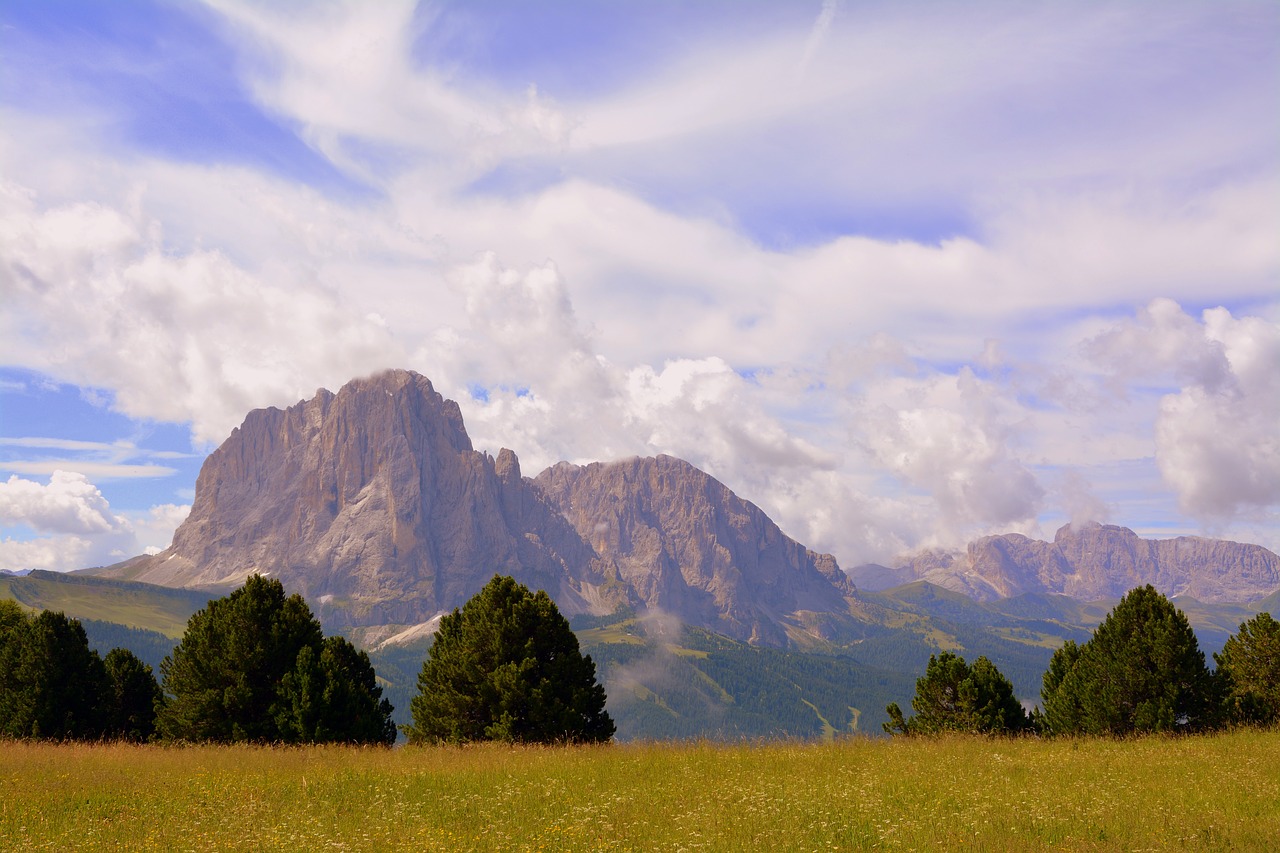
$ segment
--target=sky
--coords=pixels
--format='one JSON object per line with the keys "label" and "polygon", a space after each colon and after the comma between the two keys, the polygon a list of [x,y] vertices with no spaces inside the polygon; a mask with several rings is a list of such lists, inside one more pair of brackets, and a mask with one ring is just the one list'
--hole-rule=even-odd
{"label": "sky", "polygon": [[851,566],[1009,531],[1049,539],[1061,524],[1094,520],[1128,526],[1145,536],[1209,535],[1280,547],[1280,3],[1263,0],[1196,2],[616,2],[83,2],[0,0],[0,569],[79,569],[163,549],[190,507],[201,462],[254,407],[287,406],[389,366],[417,370],[460,406],[477,450],[514,449],[529,477],[549,465],[668,453],[691,461],[766,511],[791,536]]}

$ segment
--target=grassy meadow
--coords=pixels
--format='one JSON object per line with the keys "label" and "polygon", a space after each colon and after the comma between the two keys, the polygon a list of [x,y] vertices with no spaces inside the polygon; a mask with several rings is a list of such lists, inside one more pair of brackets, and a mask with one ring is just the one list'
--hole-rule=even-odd
{"label": "grassy meadow", "polygon": [[1280,733],[1239,732],[1194,738],[1149,738],[1119,741],[946,739],[902,741],[851,739],[831,743],[657,744],[570,748],[485,746],[400,749],[204,747],[180,748],[0,742],[0,850],[673,850],[752,851],[977,849],[1148,850],[1152,849],[1275,850],[1280,836]]}

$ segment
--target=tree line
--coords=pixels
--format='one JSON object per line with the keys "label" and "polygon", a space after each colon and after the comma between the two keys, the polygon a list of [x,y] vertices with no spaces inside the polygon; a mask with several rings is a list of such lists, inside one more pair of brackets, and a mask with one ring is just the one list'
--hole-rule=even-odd
{"label": "tree line", "polygon": [[1043,678],[1040,705],[1028,713],[1014,695],[1012,685],[985,656],[971,664],[949,651],[931,657],[924,675],[918,679],[909,719],[895,702],[889,705],[885,730],[892,734],[912,735],[963,732],[994,734],[1096,735],[1119,736],[1141,733],[1206,731],[1233,725],[1275,725],[1280,722],[1280,624],[1266,611],[1244,622],[1215,657],[1216,670],[1210,671],[1186,616],[1150,585],[1130,590],[1083,644],[1068,640],[1053,656]]}
{"label": "tree line", "polygon": [[[254,575],[242,587],[196,612],[157,675],[129,650],[114,648],[104,658],[90,648],[82,624],[58,612],[27,613],[13,601],[0,600],[0,737],[64,740],[391,744],[398,734],[369,657],[341,636],[326,636],[301,595],[287,595],[280,581]],[[1215,657],[1217,669],[1210,673],[1185,615],[1150,585],[1129,592],[1084,643],[1066,642],[1054,655],[1043,677],[1042,705],[1027,714],[1008,679],[984,656],[970,664],[952,652],[933,655],[917,685],[910,718],[892,702],[886,732],[910,735],[949,732],[1121,735],[1142,732],[1192,732],[1239,724],[1273,725],[1280,722],[1280,624],[1266,612],[1246,621]],[[590,656],[582,654],[573,631],[544,591],[532,592],[509,577],[495,576],[479,593],[444,618],[421,669],[405,734],[412,744],[493,740],[516,742],[602,742],[616,732]]]}
{"label": "tree line", "polygon": [[154,730],[155,706],[161,694],[150,668],[128,650],[115,648],[103,658],[89,647],[82,625],[61,613],[45,611],[31,616],[12,600],[0,600],[0,736],[60,740],[116,739],[138,741],[149,739]]}
{"label": "tree line", "polygon": [[[255,575],[229,596],[211,601],[189,619],[183,637],[161,664],[159,676],[128,650],[116,648],[103,657],[90,648],[81,623],[58,612],[26,613],[16,602],[0,599],[0,738],[286,744],[342,743],[391,745],[397,738],[390,702],[384,698],[368,655],[340,636],[327,636],[300,594],[287,595],[280,581]],[[498,740],[525,742],[607,741],[615,733],[590,656],[581,655],[575,635],[545,592],[533,593],[510,578],[496,577],[459,610],[445,616],[419,676],[419,694],[411,700],[413,723],[404,730],[411,742]]]}

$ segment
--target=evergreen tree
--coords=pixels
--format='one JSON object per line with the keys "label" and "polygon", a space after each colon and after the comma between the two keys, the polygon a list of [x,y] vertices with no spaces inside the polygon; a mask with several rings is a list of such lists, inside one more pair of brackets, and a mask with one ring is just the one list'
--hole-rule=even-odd
{"label": "evergreen tree", "polygon": [[181,642],[162,663],[162,685],[169,699],[157,719],[157,729],[166,740],[231,742],[235,741],[272,742],[282,740],[276,721],[281,681],[294,666],[302,647],[320,645],[323,632],[300,595],[287,596],[280,581],[252,575],[243,586],[224,598],[215,600],[191,617]]}
{"label": "evergreen tree", "polygon": [[1084,645],[1067,644],[1054,655],[1042,689],[1046,730],[1055,734],[1125,735],[1131,733],[1198,730],[1215,724],[1214,685],[1197,640],[1184,614],[1150,585],[1129,591]]}
{"label": "evergreen tree", "polygon": [[0,611],[0,625],[4,635],[0,650],[0,733],[11,737],[59,740],[100,738],[106,722],[101,700],[107,691],[107,678],[103,663],[96,652],[90,650],[83,628],[77,620],[69,619],[61,612],[42,611],[34,616],[17,618],[11,607]]}
{"label": "evergreen tree", "polygon": [[[1049,667],[1042,679],[1042,698],[1045,704],[1043,710],[1036,715],[1037,727],[1046,732],[1067,733],[1081,731],[1083,715],[1079,695],[1079,690],[1075,680],[1065,689],[1059,689],[1075,668],[1080,656],[1081,647],[1074,640],[1068,640],[1052,656]],[[1048,701],[1050,696],[1054,697],[1053,701]]]}
{"label": "evergreen tree", "polygon": [[392,707],[389,701],[381,698],[382,689],[377,685],[375,673],[366,652],[357,650],[343,637],[327,637],[317,658],[312,646],[304,647],[299,653],[295,668],[283,678],[278,723],[283,740],[303,742],[329,742],[394,744],[397,732],[391,719]]}
{"label": "evergreen tree", "polygon": [[154,735],[157,707],[162,701],[163,695],[150,666],[144,663],[127,649],[116,648],[107,653],[104,663],[108,686],[106,724],[105,734],[109,737],[144,743]]}
{"label": "evergreen tree", "polygon": [[510,577],[496,576],[478,594],[443,619],[418,680],[419,692],[411,702],[413,723],[405,729],[412,743],[493,740],[513,742],[604,742],[613,736],[615,727],[605,708],[605,692],[595,679],[595,666],[590,657],[581,654],[576,636],[544,590],[533,593]]}
{"label": "evergreen tree", "polygon": [[0,599],[0,648],[2,648],[13,630],[26,622],[29,618],[27,614],[17,602],[11,599]]}
{"label": "evergreen tree", "polygon": [[[287,596],[281,582],[255,575],[228,597],[215,600],[191,617],[181,642],[161,666],[166,700],[157,717],[157,731],[168,740],[231,742],[295,742],[342,741],[385,743],[390,724],[390,704],[379,701],[380,693],[366,655],[356,653],[344,639],[325,641],[319,624],[299,594]],[[355,714],[355,719],[338,719],[343,714]]]}
{"label": "evergreen tree", "polygon": [[1221,653],[1215,655],[1227,716],[1232,722],[1259,725],[1273,725],[1280,722],[1280,624],[1268,612],[1263,612],[1241,624],[1237,634],[1228,639]]}
{"label": "evergreen tree", "polygon": [[890,719],[883,727],[886,732],[911,735],[950,732],[965,732],[991,734],[1020,733],[1029,727],[1028,717],[1014,694],[1012,685],[986,657],[979,657],[970,667],[962,657],[949,652],[931,656],[925,674],[916,681],[916,694],[912,701],[913,717],[906,719],[897,703],[891,703],[887,708]]}

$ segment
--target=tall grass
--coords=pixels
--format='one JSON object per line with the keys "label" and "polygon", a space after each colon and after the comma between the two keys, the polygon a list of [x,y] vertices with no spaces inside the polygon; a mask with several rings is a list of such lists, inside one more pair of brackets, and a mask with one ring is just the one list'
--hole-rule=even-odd
{"label": "tall grass", "polygon": [[1275,850],[1280,843],[1280,733],[1241,732],[1193,738],[1114,741],[952,739],[896,741],[847,740],[830,744],[640,745],[570,748],[469,747],[396,749],[207,747],[181,748],[0,743],[0,849],[167,850],[812,850],[1039,849],[1098,850],[1191,849]]}

